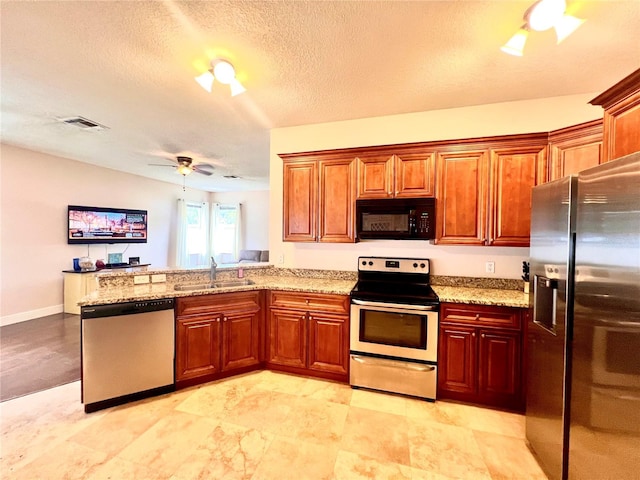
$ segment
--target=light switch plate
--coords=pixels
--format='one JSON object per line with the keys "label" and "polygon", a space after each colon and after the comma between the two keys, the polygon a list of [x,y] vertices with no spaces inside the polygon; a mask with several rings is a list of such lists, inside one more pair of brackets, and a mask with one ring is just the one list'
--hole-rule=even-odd
{"label": "light switch plate", "polygon": [[144,284],[148,284],[149,282],[149,275],[135,275],[134,278],[134,284],[137,285]]}

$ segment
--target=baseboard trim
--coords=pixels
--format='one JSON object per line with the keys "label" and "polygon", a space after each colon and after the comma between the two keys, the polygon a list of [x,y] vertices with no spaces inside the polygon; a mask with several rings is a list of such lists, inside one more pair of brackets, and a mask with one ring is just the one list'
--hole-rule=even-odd
{"label": "baseboard trim", "polygon": [[38,309],[15,314],[2,316],[0,319],[0,326],[4,326],[22,322],[38,318],[63,312],[63,304],[62,304],[52,306]]}

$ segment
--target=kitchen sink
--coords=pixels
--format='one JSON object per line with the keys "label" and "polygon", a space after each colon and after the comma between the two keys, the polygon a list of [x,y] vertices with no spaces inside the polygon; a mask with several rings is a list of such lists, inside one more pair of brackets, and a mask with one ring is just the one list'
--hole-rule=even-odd
{"label": "kitchen sink", "polygon": [[174,290],[179,291],[188,291],[195,290],[212,289],[225,288],[243,286],[253,285],[256,283],[249,279],[234,279],[232,280],[225,280],[215,281],[212,283],[188,284],[177,284],[174,286]]}

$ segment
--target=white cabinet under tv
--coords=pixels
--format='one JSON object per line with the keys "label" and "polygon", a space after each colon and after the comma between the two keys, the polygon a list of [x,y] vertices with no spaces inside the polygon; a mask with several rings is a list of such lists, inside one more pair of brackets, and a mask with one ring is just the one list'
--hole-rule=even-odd
{"label": "white cabinet under tv", "polygon": [[64,278],[64,313],[80,314],[80,307],[76,304],[80,299],[97,289],[98,285],[97,279],[95,271],[83,272],[63,272]]}

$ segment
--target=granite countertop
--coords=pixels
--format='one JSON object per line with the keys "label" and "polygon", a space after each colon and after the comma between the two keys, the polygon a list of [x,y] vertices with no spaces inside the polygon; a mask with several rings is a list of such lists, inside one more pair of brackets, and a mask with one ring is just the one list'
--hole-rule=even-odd
{"label": "granite countertop", "polygon": [[79,306],[97,305],[169,298],[173,298],[233,292],[260,290],[267,289],[332,294],[349,295],[355,284],[355,280],[330,279],[326,278],[307,278],[295,276],[258,276],[250,278],[255,284],[242,286],[223,288],[180,291],[175,290],[175,283],[157,283],[129,286],[119,286],[100,288],[78,301]]}
{"label": "granite countertop", "polygon": [[[132,274],[113,273],[100,276],[100,288],[79,301],[80,306],[108,304],[169,298],[174,298],[232,292],[263,290],[276,290],[345,295],[349,295],[356,282],[357,272],[290,269],[276,268],[272,266],[255,265],[243,268],[246,278],[251,280],[254,284],[233,287],[192,290],[175,290],[175,284],[201,284],[209,282],[209,269],[186,270],[176,269],[163,269],[141,272],[145,274],[166,273],[166,282],[134,285]],[[529,308],[529,295],[517,288],[523,284],[519,281],[504,279],[490,279],[459,277],[442,277],[432,276],[432,288],[442,302],[503,306],[521,308]],[[219,280],[233,280],[237,278],[238,268],[219,270]]]}
{"label": "granite countertop", "polygon": [[438,296],[441,302],[487,305],[527,308],[530,306],[529,301],[529,293],[525,294],[522,290],[515,290],[488,288],[463,287],[432,285],[433,289]]}

